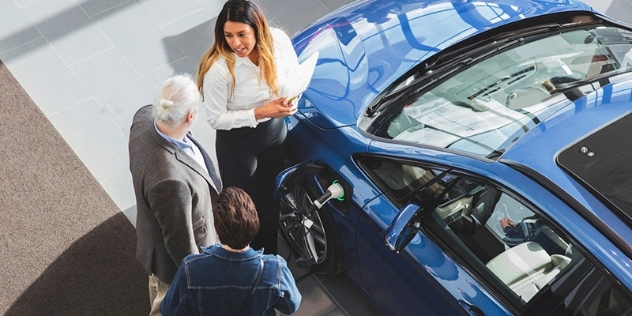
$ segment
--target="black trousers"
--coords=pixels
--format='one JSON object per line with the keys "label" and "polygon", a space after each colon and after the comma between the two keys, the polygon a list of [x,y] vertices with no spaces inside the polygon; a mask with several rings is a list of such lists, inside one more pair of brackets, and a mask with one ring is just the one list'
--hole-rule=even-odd
{"label": "black trousers", "polygon": [[283,118],[275,118],[259,124],[256,128],[245,127],[228,130],[217,130],[216,137],[216,151],[219,168],[224,187],[233,186],[239,187],[249,194],[256,206],[260,223],[260,229],[255,238],[251,243],[251,247],[256,250],[263,248],[266,254],[277,254],[277,241],[279,213],[279,203],[274,200],[274,194],[276,177],[283,167],[283,162],[285,154],[285,139],[288,132]]}

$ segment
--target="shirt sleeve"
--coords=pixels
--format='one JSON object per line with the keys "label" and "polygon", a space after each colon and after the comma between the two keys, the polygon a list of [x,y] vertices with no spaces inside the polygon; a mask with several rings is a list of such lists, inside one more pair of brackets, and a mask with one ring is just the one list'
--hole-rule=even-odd
{"label": "shirt sleeve", "polygon": [[204,77],[203,89],[204,97],[204,104],[207,110],[207,120],[212,128],[222,130],[228,130],[234,128],[247,126],[252,127],[256,127],[258,123],[255,118],[254,109],[229,111],[227,108],[228,100],[230,93],[231,77],[224,59],[220,59],[213,64]]}
{"label": "shirt sleeve", "polygon": [[176,265],[180,265],[181,261],[188,255],[198,253],[199,251],[195,241],[194,229],[192,221],[192,198],[191,191],[187,184],[181,181],[173,179],[165,179],[155,184],[149,189],[148,196],[150,207],[156,217],[161,228],[167,251]]}
{"label": "shirt sleeve", "polygon": [[280,286],[279,290],[281,296],[277,302],[274,307],[283,313],[288,315],[293,313],[297,311],[299,307],[302,297],[296,285],[294,278],[289,269],[285,260],[279,256],[277,256],[277,260],[279,260],[281,265],[281,271]]}

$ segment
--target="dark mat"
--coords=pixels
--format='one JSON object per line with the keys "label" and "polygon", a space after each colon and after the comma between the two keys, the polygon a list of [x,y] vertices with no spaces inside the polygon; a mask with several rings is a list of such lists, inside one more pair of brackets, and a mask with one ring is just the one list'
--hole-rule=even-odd
{"label": "dark mat", "polygon": [[0,281],[0,315],[147,315],[149,311],[147,284],[147,275],[135,258],[135,229],[11,74],[0,60]]}

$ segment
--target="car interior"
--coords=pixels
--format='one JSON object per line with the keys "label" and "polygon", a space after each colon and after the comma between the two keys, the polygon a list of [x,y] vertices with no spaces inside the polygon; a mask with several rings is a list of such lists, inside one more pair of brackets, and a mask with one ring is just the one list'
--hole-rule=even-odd
{"label": "car interior", "polygon": [[[531,300],[538,292],[563,271],[572,261],[572,244],[557,232],[540,217],[520,202],[490,185],[463,178],[456,178],[457,182],[445,196],[457,196],[439,205],[435,210],[436,216],[430,217],[446,229],[451,230],[450,238],[457,238],[447,243],[454,245],[471,254],[505,285],[510,289],[525,303]],[[503,228],[503,219],[506,224]]]}
{"label": "car interior", "polygon": [[464,176],[411,164],[387,160],[369,162],[364,160],[362,165],[372,173],[394,198],[403,205],[409,202],[421,205],[434,205],[434,211],[421,223],[454,253],[490,279],[494,279],[499,286],[511,291],[516,300],[524,304],[529,301],[544,287],[564,271],[575,260],[582,255],[573,253],[572,243],[543,218],[521,202],[491,184]]}

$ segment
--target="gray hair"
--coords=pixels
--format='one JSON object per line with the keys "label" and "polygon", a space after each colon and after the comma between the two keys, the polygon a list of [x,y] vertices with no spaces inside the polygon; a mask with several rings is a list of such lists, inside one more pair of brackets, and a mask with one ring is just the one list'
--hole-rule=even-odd
{"label": "gray hair", "polygon": [[165,80],[160,94],[153,104],[155,119],[168,125],[174,127],[184,122],[187,114],[193,111],[197,111],[201,100],[201,96],[197,88],[190,75],[185,74],[183,75],[176,75]]}

